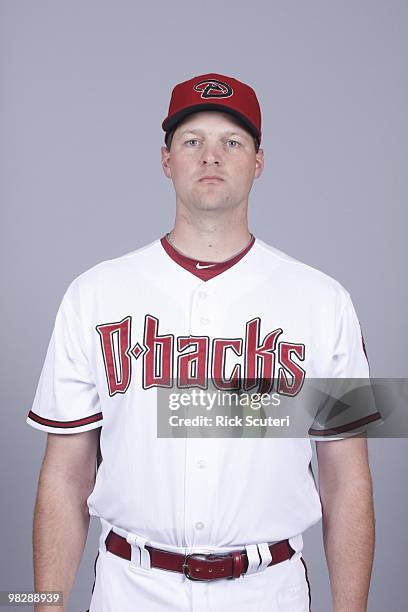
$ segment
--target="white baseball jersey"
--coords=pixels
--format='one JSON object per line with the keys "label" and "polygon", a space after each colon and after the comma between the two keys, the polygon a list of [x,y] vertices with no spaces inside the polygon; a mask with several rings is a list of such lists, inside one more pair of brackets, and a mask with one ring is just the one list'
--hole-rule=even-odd
{"label": "white baseball jersey", "polygon": [[[121,257],[100,263],[77,277],[70,285],[61,302],[33,405],[26,422],[45,432],[69,434],[101,427],[101,452],[103,460],[97,472],[96,484],[88,500],[89,512],[123,531],[142,535],[152,546],[221,549],[227,550],[259,542],[272,542],[297,536],[321,519],[321,505],[310,464],[312,453],[310,438],[157,438],[157,390],[168,388],[176,381],[202,386],[206,380],[222,381],[226,386],[239,379],[276,379],[282,393],[295,389],[307,378],[369,377],[369,372],[359,323],[348,292],[337,281],[254,238],[245,250],[228,261],[216,264],[186,258],[163,238]],[[366,423],[379,419],[379,414],[367,414]]]}

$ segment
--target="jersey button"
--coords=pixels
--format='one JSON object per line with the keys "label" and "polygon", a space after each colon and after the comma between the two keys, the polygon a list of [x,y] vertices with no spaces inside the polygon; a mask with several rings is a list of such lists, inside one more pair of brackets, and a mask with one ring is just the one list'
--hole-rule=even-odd
{"label": "jersey button", "polygon": [[204,523],[200,521],[195,524],[195,528],[198,530],[202,530],[204,527]]}
{"label": "jersey button", "polygon": [[203,325],[208,325],[210,321],[207,317],[201,317],[200,319],[200,323]]}
{"label": "jersey button", "polygon": [[200,291],[198,294],[199,299],[203,300],[207,297],[207,293],[203,291]]}
{"label": "jersey button", "polygon": [[201,459],[197,461],[197,467],[201,469],[205,468],[206,464],[204,460]]}

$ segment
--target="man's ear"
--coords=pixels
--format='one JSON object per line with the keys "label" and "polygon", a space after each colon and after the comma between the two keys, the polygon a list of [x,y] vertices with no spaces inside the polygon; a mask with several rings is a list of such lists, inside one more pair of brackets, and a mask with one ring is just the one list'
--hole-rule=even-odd
{"label": "man's ear", "polygon": [[163,170],[164,173],[167,178],[171,178],[171,171],[169,162],[170,160],[170,152],[167,146],[163,145],[161,148],[161,163]]}
{"label": "man's ear", "polygon": [[263,149],[259,149],[257,153],[256,154],[255,177],[255,178],[259,178],[261,175],[263,171],[264,167],[264,153]]}

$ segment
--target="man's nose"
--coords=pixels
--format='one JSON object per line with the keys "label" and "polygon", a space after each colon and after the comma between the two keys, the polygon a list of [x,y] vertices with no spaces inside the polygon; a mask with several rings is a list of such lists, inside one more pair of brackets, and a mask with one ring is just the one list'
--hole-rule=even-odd
{"label": "man's nose", "polygon": [[220,161],[216,159],[212,160],[213,159],[203,159],[202,162],[203,165],[209,165],[213,164],[217,166],[220,164]]}
{"label": "man's nose", "polygon": [[221,163],[221,154],[218,147],[210,146],[205,146],[202,152],[201,161],[202,165],[209,165],[213,164],[218,165]]}

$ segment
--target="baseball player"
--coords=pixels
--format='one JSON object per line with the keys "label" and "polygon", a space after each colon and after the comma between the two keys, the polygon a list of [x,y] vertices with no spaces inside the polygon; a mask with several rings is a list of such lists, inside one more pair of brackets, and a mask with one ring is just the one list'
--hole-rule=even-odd
{"label": "baseball player", "polygon": [[[332,278],[265,243],[249,231],[247,216],[249,191],[264,168],[259,101],[253,89],[237,79],[217,74],[205,74],[180,83],[173,89],[168,114],[163,123],[166,144],[162,148],[163,174],[172,180],[177,198],[174,229],[145,247],[97,265],[75,278],[63,295],[33,403],[26,422],[47,434],[47,448],[40,476],[34,521],[34,569],[36,590],[62,590],[65,610],[86,540],[90,515],[100,518],[101,532],[90,604],[90,612],[226,611],[309,611],[311,595],[303,549],[303,533],[323,517],[323,534],[335,612],[363,612],[366,608],[373,554],[374,524],[366,439],[349,435],[356,427],[350,422],[337,429],[311,429],[305,437],[157,435],[162,412],[160,397],[177,389],[251,390],[260,380],[266,392],[296,397],[307,378],[368,378],[369,370],[358,319],[348,291]],[[319,471],[319,491],[311,468],[312,440],[316,440]],[[359,431],[380,418],[377,412],[369,410],[358,419]]]}

